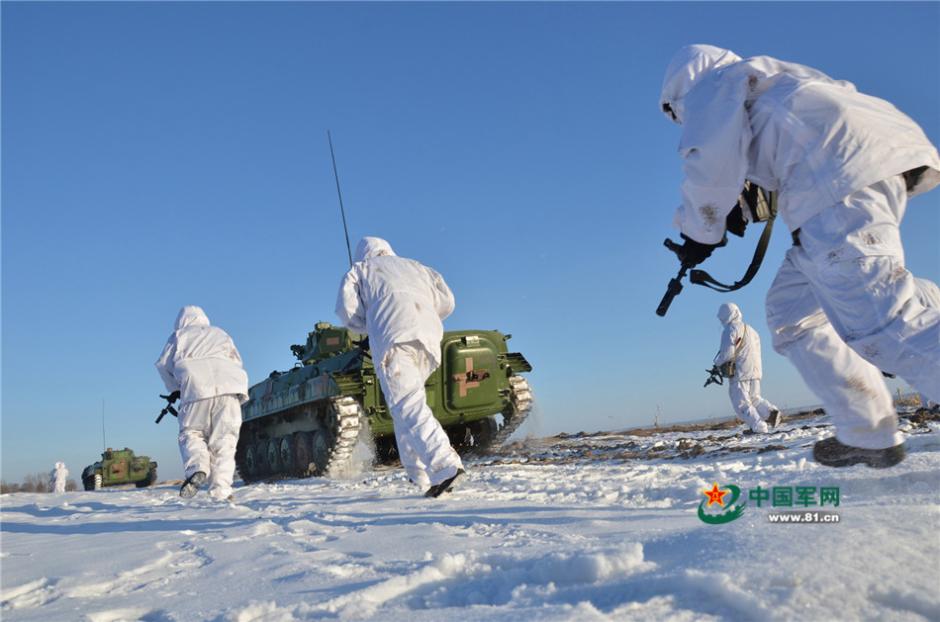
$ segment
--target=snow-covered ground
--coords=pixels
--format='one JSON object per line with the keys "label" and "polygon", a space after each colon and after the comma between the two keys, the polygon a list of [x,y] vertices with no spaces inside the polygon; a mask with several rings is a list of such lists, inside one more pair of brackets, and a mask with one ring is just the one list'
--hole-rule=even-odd
{"label": "snow-covered ground", "polygon": [[[385,468],[348,480],[295,480],[237,488],[237,505],[215,504],[204,495],[184,503],[174,486],[48,495],[22,494],[2,496],[2,618],[6,621],[269,621],[376,618],[385,621],[506,620],[940,620],[940,421],[907,422],[909,456],[901,465],[884,471],[866,468],[828,469],[811,462],[811,444],[832,433],[824,418],[792,420],[779,432],[765,437],[745,436],[728,429],[640,436],[605,434],[543,439],[512,447],[499,456],[468,461],[471,477],[459,490],[432,501],[410,486],[400,470]],[[816,487],[839,488],[839,505],[806,508],[839,512],[839,524],[775,524],[768,517],[775,508],[749,500],[740,519],[719,526],[701,522],[696,511],[712,484],[740,486],[743,502],[755,488]]]}

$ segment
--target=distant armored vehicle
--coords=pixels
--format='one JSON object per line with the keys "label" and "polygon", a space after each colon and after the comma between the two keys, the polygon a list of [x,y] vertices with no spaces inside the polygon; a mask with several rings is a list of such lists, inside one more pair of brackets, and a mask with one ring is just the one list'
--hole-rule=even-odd
{"label": "distant armored vehicle", "polygon": [[102,455],[102,460],[86,467],[82,473],[82,481],[85,490],[97,490],[103,487],[134,483],[139,488],[150,486],[157,480],[157,463],[152,461],[146,456],[135,456],[133,451],[128,448],[121,450],[115,450],[108,448]]}
{"label": "distant armored vehicle", "polygon": [[[292,370],[272,373],[267,379],[249,389],[249,401],[242,406],[243,421],[235,459],[240,476],[247,482],[279,476],[302,477],[321,475],[349,460],[361,429],[367,425],[375,441],[378,460],[386,462],[397,458],[392,419],[377,379],[366,339],[345,329],[321,321],[308,336],[306,344],[290,346],[298,361]],[[506,342],[511,336],[495,331],[469,330],[445,332],[442,342],[442,365],[427,379],[426,390],[429,405],[459,453],[480,452],[503,443],[529,414],[533,399],[527,382],[520,374],[532,369],[522,354],[508,352]]]}

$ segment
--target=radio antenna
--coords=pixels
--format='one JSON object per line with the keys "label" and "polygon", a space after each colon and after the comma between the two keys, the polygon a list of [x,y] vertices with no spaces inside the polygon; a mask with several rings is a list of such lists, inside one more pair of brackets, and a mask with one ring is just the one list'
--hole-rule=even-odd
{"label": "radio antenna", "polygon": [[353,264],[347,224],[343,202],[338,175],[333,145],[330,132],[328,129],[328,139],[334,175],[341,213],[350,267]]}

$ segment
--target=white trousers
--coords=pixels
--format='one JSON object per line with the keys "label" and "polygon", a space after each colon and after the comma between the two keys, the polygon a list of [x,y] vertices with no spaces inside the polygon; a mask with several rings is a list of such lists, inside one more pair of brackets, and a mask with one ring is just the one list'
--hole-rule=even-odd
{"label": "white trousers", "polygon": [[454,475],[458,468],[462,468],[462,461],[451,445],[448,436],[434,416],[428,405],[424,385],[428,377],[435,369],[424,347],[418,341],[393,345],[385,354],[380,365],[376,370],[392,417],[401,462],[412,481],[423,488],[440,483]]}
{"label": "white trousers", "polygon": [[935,286],[928,281],[918,281],[905,267],[899,229],[907,198],[903,179],[899,176],[875,184],[822,211],[800,228],[800,245],[790,249],[767,295],[766,310],[775,350],[791,360],[809,387],[817,395],[836,426],[836,436],[842,443],[859,448],[880,449],[898,445],[903,439],[897,430],[897,415],[881,371],[895,374],[932,400],[940,400],[940,310],[935,301]]}
{"label": "white trousers", "polygon": [[231,487],[235,469],[235,452],[241,424],[241,413],[240,402],[237,395],[222,395],[211,398],[190,402],[183,405],[179,412],[180,433],[178,438],[186,478],[198,471],[206,473],[209,478],[209,492],[212,497],[223,500],[233,492]]}
{"label": "white trousers", "polygon": [[58,478],[58,477],[54,479],[53,486],[53,491],[57,494],[61,494],[66,492],[66,477]]}
{"label": "white trousers", "polygon": [[760,379],[742,380],[732,377],[729,381],[729,394],[732,405],[738,417],[747,423],[752,431],[763,433],[768,431],[768,427],[764,421],[768,418],[772,410],[776,410],[775,406],[760,395]]}

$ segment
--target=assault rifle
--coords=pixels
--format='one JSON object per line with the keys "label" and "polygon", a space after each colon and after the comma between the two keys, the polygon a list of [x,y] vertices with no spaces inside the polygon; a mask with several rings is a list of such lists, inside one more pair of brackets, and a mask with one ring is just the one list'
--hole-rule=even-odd
{"label": "assault rifle", "polygon": [[711,369],[705,371],[710,375],[703,386],[706,387],[713,384],[723,385],[723,378],[733,378],[735,371],[735,364],[733,360],[719,365],[714,365]]}
{"label": "assault rifle", "polygon": [[167,406],[163,408],[155,421],[155,423],[159,424],[165,415],[169,413],[175,417],[178,417],[178,412],[173,405],[180,396],[180,391],[175,391],[169,395],[159,395],[159,397],[165,399],[167,402]]}
{"label": "assault rifle", "polygon": [[[732,284],[726,284],[716,280],[705,270],[689,270],[695,266],[685,260],[682,246],[667,238],[664,242],[665,247],[676,254],[681,263],[677,276],[669,281],[666,292],[656,311],[657,316],[665,316],[673,300],[682,290],[682,280],[688,272],[690,282],[724,293],[735,291],[745,286],[754,278],[764,258],[769,242],[777,212],[777,198],[775,192],[769,192],[746,180],[743,191],[736,205],[726,218],[726,230],[742,238],[748,222],[757,223],[762,222],[766,223],[758,242],[750,264],[742,278]],[[749,217],[744,216],[746,209]]]}
{"label": "assault rifle", "polygon": [[723,380],[724,378],[721,371],[717,365],[713,365],[711,369],[706,371],[709,375],[703,387],[707,387],[711,384],[723,385]]}

